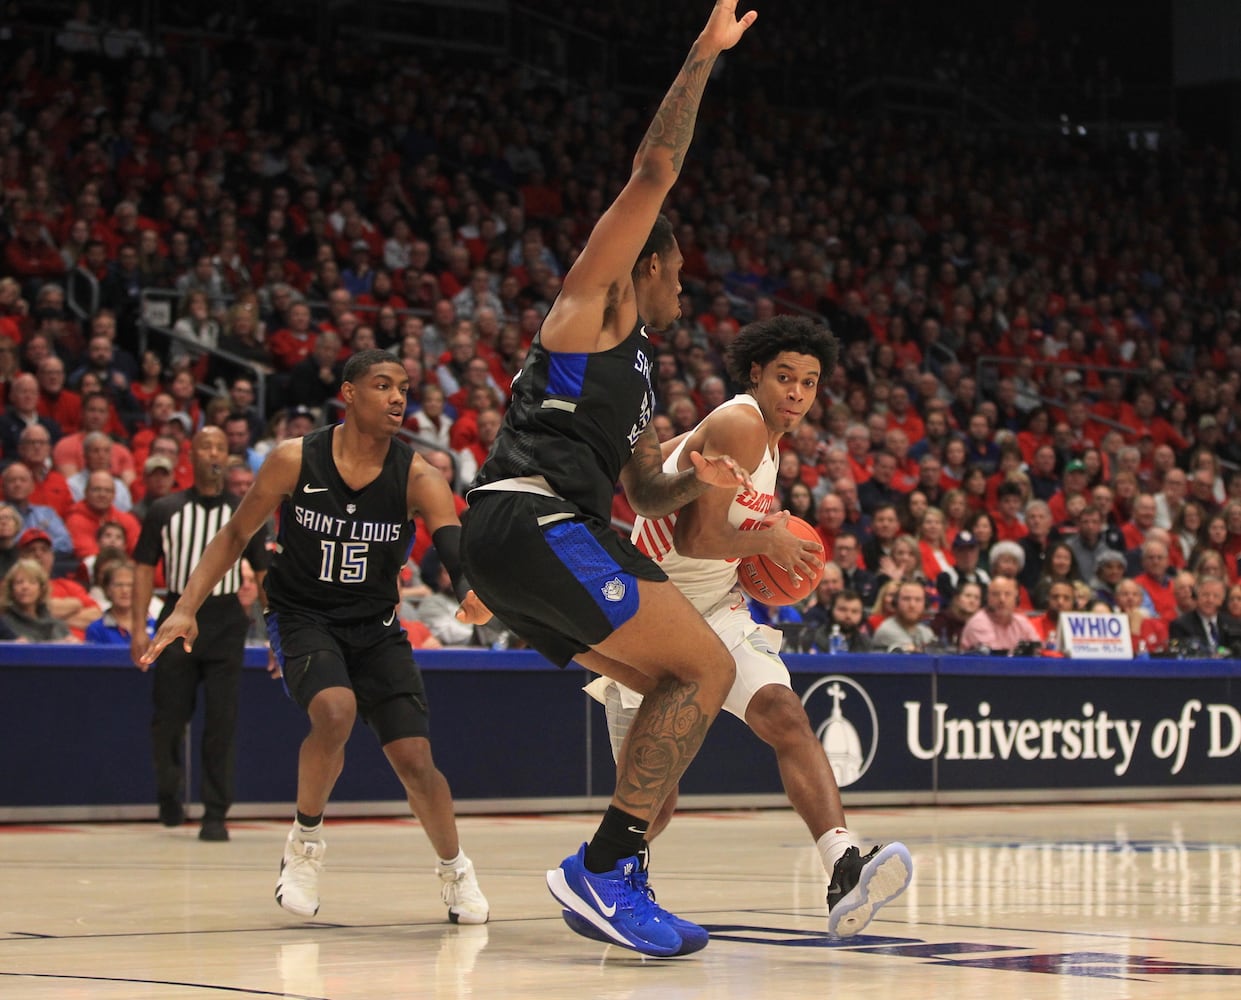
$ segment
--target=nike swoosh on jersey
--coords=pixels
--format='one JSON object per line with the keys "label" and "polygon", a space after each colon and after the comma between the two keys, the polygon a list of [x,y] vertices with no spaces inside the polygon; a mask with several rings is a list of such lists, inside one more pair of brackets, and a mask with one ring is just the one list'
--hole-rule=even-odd
{"label": "nike swoosh on jersey", "polygon": [[397,613],[397,609],[395,607],[387,620],[382,624],[386,627],[391,625],[395,619]]}
{"label": "nike swoosh on jersey", "polygon": [[312,487],[308,484],[305,484],[302,491],[307,494],[311,494],[328,491],[331,488],[325,487]]}
{"label": "nike swoosh on jersey", "polygon": [[614,916],[617,908],[616,903],[609,906],[605,905],[591,884],[587,880],[586,886],[602,915],[609,919]]}

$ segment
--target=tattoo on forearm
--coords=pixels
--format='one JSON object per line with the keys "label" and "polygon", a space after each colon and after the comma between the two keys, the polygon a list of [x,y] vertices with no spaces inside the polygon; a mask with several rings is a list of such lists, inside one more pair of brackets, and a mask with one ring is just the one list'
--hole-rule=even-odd
{"label": "tattoo on forearm", "polygon": [[679,173],[692,138],[698,110],[715,58],[702,56],[696,43],[681,70],[660,105],[643,139],[639,154],[651,146],[659,146],[671,149],[674,169]]}
{"label": "tattoo on forearm", "polygon": [[645,697],[629,735],[629,753],[619,770],[616,794],[619,805],[627,811],[639,815],[658,806],[675,788],[681,776],[703,742],[711,720],[699,705],[699,686],[695,683],[682,683],[671,677]]}

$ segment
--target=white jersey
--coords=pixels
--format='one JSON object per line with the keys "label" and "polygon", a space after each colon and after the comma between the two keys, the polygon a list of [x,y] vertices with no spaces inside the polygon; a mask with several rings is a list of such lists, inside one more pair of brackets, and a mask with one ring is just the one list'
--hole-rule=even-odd
{"label": "white jersey", "polygon": [[[631,539],[639,549],[659,564],[676,587],[704,614],[715,606],[737,586],[737,560],[701,559],[682,556],[674,547],[674,532],[678,511],[657,519],[637,518]],[[773,506],[778,467],[776,450],[766,449],[758,467],[751,472],[752,491],[738,492],[731,503],[728,514],[729,523],[739,530],[751,530],[757,528]],[[719,405],[714,413],[731,406],[748,405],[761,413],[757,402],[750,394],[741,394]],[[688,435],[663,463],[663,472],[676,474],[680,457]]]}

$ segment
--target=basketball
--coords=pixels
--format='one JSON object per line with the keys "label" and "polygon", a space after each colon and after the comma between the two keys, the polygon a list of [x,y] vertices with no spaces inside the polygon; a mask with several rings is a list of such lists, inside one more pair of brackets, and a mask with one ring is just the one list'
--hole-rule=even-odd
{"label": "basketball", "polygon": [[[813,577],[803,577],[795,584],[788,573],[764,555],[754,555],[741,559],[738,568],[738,581],[743,592],[752,599],[769,606],[782,606],[796,603],[814,591],[822,577],[822,565]],[[789,517],[787,527],[794,535],[822,546],[822,542],[816,530],[804,520],[796,517]],[[763,525],[759,530],[766,530],[769,526]]]}

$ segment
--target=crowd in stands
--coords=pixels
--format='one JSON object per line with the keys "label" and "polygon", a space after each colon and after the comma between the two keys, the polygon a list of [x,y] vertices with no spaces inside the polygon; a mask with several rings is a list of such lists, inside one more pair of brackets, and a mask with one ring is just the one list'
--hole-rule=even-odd
{"label": "crowd in stands", "polygon": [[[1128,616],[1136,649],[1160,652],[1185,635],[1204,589],[1223,588],[1215,649],[1241,642],[1241,197],[1227,157],[1212,149],[1119,150],[1067,136],[997,139],[919,122],[776,110],[756,97],[705,102],[692,155],[667,207],[684,256],[682,318],[673,330],[653,331],[659,435],[680,434],[733,392],[721,358],[745,322],[787,310],[822,316],[841,341],[841,362],[780,458],[779,504],[816,525],[830,563],[812,599],[771,616],[819,650],[838,624],[850,649],[1007,649],[1052,643],[1060,612],[1107,608]],[[562,92],[504,62],[456,63],[342,44],[331,50],[255,38],[195,53],[96,18],[85,2],[49,37],[14,22],[0,40],[0,559],[3,635],[49,642],[143,620],[125,601],[125,563],[150,500],[191,484],[188,441],[206,423],[226,429],[232,490],[243,493],[271,446],[333,419],[344,359],[377,345],[399,356],[412,381],[406,427],[460,495],[487,454],[527,347],[595,220],[627,176],[639,116],[608,88]],[[456,631],[421,532],[411,559],[407,614],[417,644],[505,641]],[[173,304],[168,324],[144,325],[144,298]],[[613,511],[620,531],[633,515],[619,494]]]}

